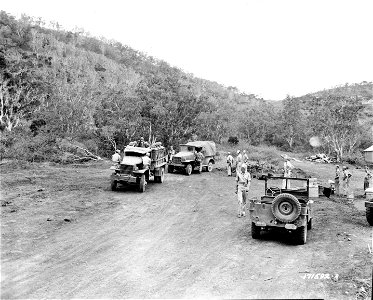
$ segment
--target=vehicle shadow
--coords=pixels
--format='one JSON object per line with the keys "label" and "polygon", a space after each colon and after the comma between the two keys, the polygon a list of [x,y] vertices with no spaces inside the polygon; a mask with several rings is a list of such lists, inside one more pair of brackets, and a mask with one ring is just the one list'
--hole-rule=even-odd
{"label": "vehicle shadow", "polygon": [[[262,230],[260,233],[260,237],[257,239],[253,239],[251,235],[251,225],[250,223],[240,230],[239,235],[244,236],[246,240],[254,241],[258,243],[269,242],[273,243],[273,242],[286,246],[292,246],[297,245],[296,240],[294,234],[294,232],[290,232],[276,228],[271,228],[266,230]],[[307,234],[311,234],[309,230]],[[309,242],[311,241],[307,241],[307,243]]]}

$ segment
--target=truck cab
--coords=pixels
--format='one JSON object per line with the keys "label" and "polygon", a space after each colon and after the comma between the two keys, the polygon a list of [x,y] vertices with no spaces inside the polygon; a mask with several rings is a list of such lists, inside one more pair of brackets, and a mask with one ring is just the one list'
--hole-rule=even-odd
{"label": "truck cab", "polygon": [[215,163],[216,147],[214,142],[208,141],[197,141],[193,142],[189,142],[186,144],[182,144],[179,146],[180,150],[177,154],[174,155],[171,161],[168,166],[168,172],[180,171],[184,171],[186,175],[191,175],[194,169],[199,168],[199,163],[197,163],[196,158],[196,152],[201,152],[204,157],[202,161],[202,168],[209,172],[211,172]]}
{"label": "truck cab", "polygon": [[[127,146],[124,150],[124,155],[121,163],[110,168],[114,171],[111,176],[111,190],[117,190],[118,184],[125,185],[133,185],[137,186],[140,192],[144,192],[147,184],[152,176],[155,182],[162,183],[164,180],[165,167],[167,163],[167,152],[164,147],[150,148]],[[145,156],[149,156],[151,161],[149,165],[144,164]]]}

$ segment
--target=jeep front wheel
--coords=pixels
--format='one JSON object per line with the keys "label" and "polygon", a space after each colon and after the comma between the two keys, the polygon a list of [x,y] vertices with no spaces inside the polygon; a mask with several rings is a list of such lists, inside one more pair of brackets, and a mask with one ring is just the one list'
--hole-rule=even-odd
{"label": "jeep front wheel", "polygon": [[260,236],[261,228],[258,226],[254,224],[256,223],[252,222],[251,227],[251,234],[253,239],[258,239]]}
{"label": "jeep front wheel", "polygon": [[192,171],[193,169],[191,164],[188,164],[185,169],[186,173],[186,175],[190,176],[192,173]]}
{"label": "jeep front wheel", "polygon": [[371,207],[366,207],[366,218],[370,226],[373,226],[373,208]]}
{"label": "jeep front wheel", "polygon": [[298,228],[297,228],[294,233],[295,233],[295,240],[296,244],[301,245],[302,245],[306,244],[307,240],[307,226],[302,226]]}

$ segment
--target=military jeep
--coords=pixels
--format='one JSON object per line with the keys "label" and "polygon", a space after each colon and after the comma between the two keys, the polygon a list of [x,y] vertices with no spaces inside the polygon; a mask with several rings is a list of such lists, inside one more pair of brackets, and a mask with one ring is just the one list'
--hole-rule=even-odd
{"label": "military jeep", "polygon": [[[256,239],[260,238],[261,231],[275,228],[289,231],[293,236],[296,244],[305,244],[307,240],[307,230],[312,229],[312,206],[313,200],[310,199],[309,194],[310,184],[309,179],[303,178],[289,178],[281,176],[265,176],[265,194],[260,199],[249,199],[249,208],[251,224],[251,232],[252,238]],[[295,187],[290,187],[290,182],[292,186],[296,183],[301,186]]]}
{"label": "military jeep", "polygon": [[189,142],[186,144],[180,144],[180,150],[177,154],[173,156],[172,161],[168,165],[168,172],[180,171],[184,171],[186,175],[191,175],[194,170],[200,168],[196,161],[195,151],[201,151],[204,157],[202,164],[202,170],[204,169],[209,172],[211,172],[215,163],[216,147],[214,142],[208,141],[195,141],[193,142]]}
{"label": "military jeep", "polygon": [[[118,184],[127,185],[135,185],[140,192],[144,192],[151,176],[154,178],[154,182],[162,183],[164,179],[165,168],[167,163],[167,152],[164,147],[154,148],[148,148],[128,146],[124,150],[124,155],[121,163],[110,168],[114,171],[111,176],[111,188],[113,191],[117,190]],[[151,163],[149,167],[144,166],[143,161],[143,157],[149,153],[150,155]]]}

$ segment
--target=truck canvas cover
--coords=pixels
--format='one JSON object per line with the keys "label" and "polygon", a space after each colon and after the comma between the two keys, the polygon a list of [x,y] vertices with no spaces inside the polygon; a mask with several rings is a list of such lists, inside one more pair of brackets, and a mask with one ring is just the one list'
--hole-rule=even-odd
{"label": "truck canvas cover", "polygon": [[204,151],[204,155],[207,156],[214,156],[216,153],[216,146],[214,142],[210,141],[195,141],[193,142],[188,142],[188,143],[184,145],[198,147],[202,147]]}

